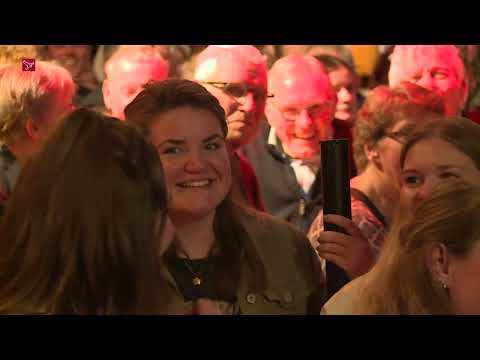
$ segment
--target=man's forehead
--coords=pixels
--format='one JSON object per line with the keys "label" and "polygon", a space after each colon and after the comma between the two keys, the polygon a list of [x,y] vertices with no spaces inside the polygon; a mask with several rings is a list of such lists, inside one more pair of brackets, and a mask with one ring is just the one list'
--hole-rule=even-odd
{"label": "man's forehead", "polygon": [[261,64],[256,64],[241,56],[233,52],[225,52],[218,56],[212,56],[204,59],[196,65],[195,78],[198,81],[214,81],[242,83],[242,82],[265,83],[266,86],[266,67]]}
{"label": "man's forehead", "polygon": [[118,67],[111,71],[109,79],[113,82],[121,83],[121,86],[128,86],[142,84],[146,83],[151,80],[165,80],[168,76],[168,72],[164,67],[154,62],[147,63],[125,62],[123,65]]}
{"label": "man's forehead", "polygon": [[329,72],[328,76],[331,82],[333,81],[331,80],[340,81],[344,81],[349,83],[353,82],[354,78],[354,77],[351,71],[347,68],[342,66]]}
{"label": "man's forehead", "polygon": [[460,72],[459,66],[461,66],[461,60],[458,55],[452,52],[443,51],[433,48],[425,48],[417,47],[409,49],[403,51],[392,58],[392,67],[395,67],[397,71],[402,70],[406,72],[414,72],[427,68],[433,68],[437,67],[442,68],[447,68],[453,70],[458,73]]}
{"label": "man's forehead", "polygon": [[303,82],[298,79],[287,79],[276,87],[273,100],[277,107],[297,107],[317,105],[323,105],[328,106],[335,101],[335,95],[329,82],[328,79],[321,78],[314,80],[305,78]]}
{"label": "man's forehead", "polygon": [[274,84],[279,83],[287,83],[299,81],[302,82],[314,79],[316,80],[320,78],[325,79],[328,83],[328,75],[320,61],[311,56],[295,55],[289,55],[278,60],[272,67],[269,73],[269,78]]}
{"label": "man's forehead", "polygon": [[167,74],[168,70],[166,66],[161,62],[155,59],[147,60],[143,60],[137,61],[126,58],[118,60],[111,68],[111,73],[115,73],[115,76],[119,76],[126,73],[135,74],[141,74],[145,73],[156,74]]}
{"label": "man's forehead", "polygon": [[334,93],[328,75],[323,71],[321,66],[313,67],[304,62],[291,62],[270,71],[269,76],[269,86],[275,97],[281,98],[285,96],[312,96],[316,95],[322,97],[329,97]]}

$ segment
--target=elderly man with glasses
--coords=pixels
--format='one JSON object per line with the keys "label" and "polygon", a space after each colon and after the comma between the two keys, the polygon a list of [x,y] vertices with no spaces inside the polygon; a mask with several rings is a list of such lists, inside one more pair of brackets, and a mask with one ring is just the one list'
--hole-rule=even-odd
{"label": "elderly man with glasses", "polygon": [[262,136],[244,149],[246,155],[253,165],[258,176],[267,211],[290,222],[305,234],[311,223],[323,206],[320,170],[320,141],[333,139],[333,121],[336,105],[336,94],[331,84],[327,73],[321,63],[315,57],[294,54],[279,59],[272,67],[268,75],[268,86],[274,97],[268,100],[265,113],[270,127],[264,127]]}
{"label": "elderly man with glasses", "polygon": [[211,45],[198,55],[193,79],[206,87],[209,92],[215,96],[225,111],[228,127],[227,141],[234,152],[232,166],[235,177],[238,181],[234,185],[234,190],[250,205],[259,210],[264,210],[263,200],[259,190],[258,182],[254,170],[248,161],[241,154],[241,149],[246,145],[252,142],[257,135],[263,118],[267,96],[267,69],[265,56],[252,45]]}

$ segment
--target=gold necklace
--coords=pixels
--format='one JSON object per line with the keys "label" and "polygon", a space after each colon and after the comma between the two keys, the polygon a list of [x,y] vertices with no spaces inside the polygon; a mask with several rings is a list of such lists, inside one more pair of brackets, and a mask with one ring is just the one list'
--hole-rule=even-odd
{"label": "gold necklace", "polygon": [[[210,272],[213,267],[213,262],[212,262],[203,275],[197,271],[195,271],[191,268],[186,259],[183,259],[183,262],[186,267],[193,276],[192,280],[192,284],[195,286],[199,286],[203,283],[202,276],[204,280],[205,279],[207,274]],[[191,260],[190,257],[189,260]]]}
{"label": "gold necklace", "polygon": [[[203,275],[197,271],[194,270],[188,263],[186,259],[182,259],[185,266],[188,270],[193,276],[192,280],[192,284],[195,286],[199,286],[203,283],[202,276],[204,280],[205,279],[207,274],[213,269],[214,262],[212,261],[207,269]],[[207,255],[207,259],[212,256],[215,246],[212,246],[209,251]],[[183,253],[184,253],[188,260],[192,260],[189,255],[186,251],[180,248],[178,249]]]}

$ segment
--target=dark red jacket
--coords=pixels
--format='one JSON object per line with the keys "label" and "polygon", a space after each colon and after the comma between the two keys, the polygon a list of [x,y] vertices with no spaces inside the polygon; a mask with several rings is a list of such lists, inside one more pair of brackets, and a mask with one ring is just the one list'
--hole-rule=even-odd
{"label": "dark red jacket", "polygon": [[240,195],[246,203],[257,210],[265,211],[265,208],[261,194],[256,174],[254,169],[250,163],[245,157],[238,153],[237,152],[232,160],[232,171],[234,192],[240,193]]}

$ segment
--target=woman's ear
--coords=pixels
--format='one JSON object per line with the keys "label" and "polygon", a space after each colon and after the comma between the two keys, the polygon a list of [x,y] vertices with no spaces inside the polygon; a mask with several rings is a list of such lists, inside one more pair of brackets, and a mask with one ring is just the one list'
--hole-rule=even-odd
{"label": "woman's ear", "polygon": [[440,243],[434,243],[430,248],[427,254],[427,261],[432,277],[433,281],[438,283],[445,288],[449,288],[452,284],[452,265],[451,258],[445,245]]}
{"label": "woman's ear", "polygon": [[380,158],[378,150],[375,144],[368,143],[364,145],[364,151],[365,155],[370,163],[374,164],[376,168],[382,169],[383,167],[380,161]]}
{"label": "woman's ear", "polygon": [[25,131],[30,138],[36,141],[40,139],[41,135],[40,134],[40,130],[37,123],[31,119],[27,119],[26,123],[25,124]]}
{"label": "woman's ear", "polygon": [[104,79],[103,83],[102,84],[102,93],[105,105],[106,108],[110,110],[111,108],[111,100],[110,96],[111,92],[110,88],[110,84],[108,79]]}

